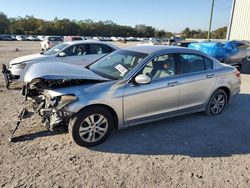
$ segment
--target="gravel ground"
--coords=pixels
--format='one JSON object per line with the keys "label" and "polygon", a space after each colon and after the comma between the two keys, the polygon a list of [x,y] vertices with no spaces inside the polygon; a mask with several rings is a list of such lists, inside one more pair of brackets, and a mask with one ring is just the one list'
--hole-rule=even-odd
{"label": "gravel ground", "polygon": [[[65,132],[48,132],[43,128],[39,118],[35,115],[28,119],[24,120],[16,134],[16,141],[10,144],[7,140],[17,121],[17,116],[25,103],[18,89],[6,90],[4,86],[3,77],[0,78],[0,113],[1,117],[0,126],[0,187],[227,187],[241,187],[250,188],[250,182],[250,75],[242,75],[242,86],[240,96],[228,106],[222,115],[215,117],[208,117],[200,113],[169,119],[148,124],[134,127],[115,132],[110,137],[105,143],[90,149],[82,148],[71,142],[69,135]],[[8,62],[15,57],[39,52],[39,42],[0,42],[0,64]],[[20,52],[15,52],[15,47],[20,48]]]}

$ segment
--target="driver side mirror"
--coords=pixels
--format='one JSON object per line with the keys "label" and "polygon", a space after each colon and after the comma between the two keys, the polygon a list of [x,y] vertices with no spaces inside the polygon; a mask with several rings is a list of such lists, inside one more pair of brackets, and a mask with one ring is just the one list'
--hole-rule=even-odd
{"label": "driver side mirror", "polygon": [[60,52],[58,55],[58,57],[65,57],[66,56],[65,52]]}
{"label": "driver side mirror", "polygon": [[141,74],[135,77],[135,82],[138,84],[149,84],[151,81],[151,77],[148,76],[143,74]]}

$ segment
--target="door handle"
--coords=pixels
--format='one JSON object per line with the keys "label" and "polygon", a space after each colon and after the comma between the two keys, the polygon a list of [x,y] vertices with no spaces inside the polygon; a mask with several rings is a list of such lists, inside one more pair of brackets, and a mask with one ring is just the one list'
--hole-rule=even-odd
{"label": "door handle", "polygon": [[207,78],[211,78],[214,77],[214,74],[210,74],[206,75]]}
{"label": "door handle", "polygon": [[173,81],[175,82],[169,82],[167,85],[167,86],[172,87],[178,85],[180,83],[177,81]]}

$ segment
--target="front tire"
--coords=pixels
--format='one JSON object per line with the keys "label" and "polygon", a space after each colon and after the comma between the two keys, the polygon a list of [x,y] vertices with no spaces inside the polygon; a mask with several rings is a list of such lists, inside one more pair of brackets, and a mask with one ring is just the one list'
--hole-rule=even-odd
{"label": "front tire", "polygon": [[215,91],[211,97],[207,105],[205,113],[210,116],[215,116],[221,114],[224,109],[226,105],[228,100],[227,95],[224,90],[220,89],[219,89]]}
{"label": "front tire", "polygon": [[81,111],[75,115],[77,116],[70,120],[69,127],[69,133],[74,142],[78,145],[84,147],[91,147],[99,144],[105,141],[109,135],[114,126],[114,120],[110,111],[105,108],[101,106],[94,106],[96,107],[91,107]]}

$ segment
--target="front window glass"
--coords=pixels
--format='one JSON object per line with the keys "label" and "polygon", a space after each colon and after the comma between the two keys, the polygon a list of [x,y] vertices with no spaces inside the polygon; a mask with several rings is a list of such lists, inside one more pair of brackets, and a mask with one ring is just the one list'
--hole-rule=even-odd
{"label": "front window glass", "polygon": [[162,78],[175,75],[176,73],[176,67],[175,54],[170,54],[166,55],[162,55],[157,57],[152,60],[144,67],[140,73],[146,75],[150,77],[154,80],[159,79],[157,78]]}
{"label": "front window glass", "polygon": [[139,63],[148,55],[143,53],[125,50],[118,50],[103,58],[98,61],[90,66],[89,69],[94,72],[102,76],[112,79],[118,79],[122,78],[128,73]]}
{"label": "front window glass", "polygon": [[89,54],[87,52],[87,46],[83,44],[79,44],[81,45],[74,45],[69,47],[64,50],[64,52],[66,55],[67,56],[81,56]]}
{"label": "front window glass", "polygon": [[57,53],[67,46],[68,46],[68,44],[62,43],[59,44],[48,50],[43,53],[45,55],[53,55]]}

